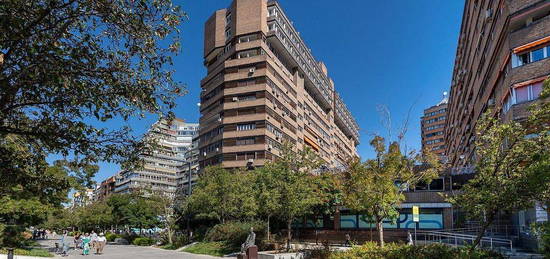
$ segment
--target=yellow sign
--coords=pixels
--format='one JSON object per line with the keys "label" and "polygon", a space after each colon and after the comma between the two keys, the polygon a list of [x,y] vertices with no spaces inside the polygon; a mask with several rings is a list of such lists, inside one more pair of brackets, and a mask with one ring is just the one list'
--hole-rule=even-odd
{"label": "yellow sign", "polygon": [[418,206],[414,206],[412,207],[413,217],[413,222],[419,222],[419,208]]}

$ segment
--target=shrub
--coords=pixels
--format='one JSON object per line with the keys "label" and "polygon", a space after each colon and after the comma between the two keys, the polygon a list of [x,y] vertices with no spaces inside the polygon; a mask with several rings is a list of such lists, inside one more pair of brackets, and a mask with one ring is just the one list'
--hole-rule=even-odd
{"label": "shrub", "polygon": [[330,258],[333,259],[361,259],[365,258],[380,259],[399,259],[403,258],[412,259],[438,258],[443,259],[480,259],[489,258],[493,259],[504,258],[502,255],[496,252],[476,249],[477,250],[470,251],[467,247],[455,248],[442,244],[433,244],[422,246],[399,245],[391,243],[387,244],[384,248],[380,248],[375,242],[368,242],[361,246],[356,246],[345,252],[337,252],[332,254]]}
{"label": "shrub", "polygon": [[222,241],[226,242],[233,247],[240,247],[241,244],[245,242],[248,235],[252,226],[256,235],[256,240],[262,240],[263,233],[266,226],[263,222],[259,221],[253,221],[251,222],[231,222],[223,224],[219,224],[215,226],[208,230],[205,236],[205,240],[212,242]]}
{"label": "shrub", "polygon": [[546,259],[550,259],[550,223],[548,222],[544,223],[534,224],[532,227],[537,237],[539,238],[540,242],[540,246],[539,248],[540,252],[544,255]]}
{"label": "shrub", "polygon": [[105,235],[106,238],[108,242],[114,242],[116,238],[122,238],[123,236],[118,234],[107,232]]}
{"label": "shrub", "polygon": [[225,242],[201,242],[182,250],[185,252],[197,254],[202,254],[220,257],[221,257],[239,250],[235,248],[230,246]]}
{"label": "shrub", "polygon": [[135,238],[132,243],[137,246],[150,246],[154,244],[155,242],[155,240],[151,238],[143,237],[137,237],[139,238]]}
{"label": "shrub", "polygon": [[179,248],[184,246],[190,243],[186,233],[179,232],[175,232],[172,237],[172,244],[169,244],[168,232],[165,232],[161,234],[161,242],[164,246],[161,248],[171,250]]}
{"label": "shrub", "polygon": [[[14,254],[17,255],[25,256],[42,257],[54,257],[54,255],[47,251],[47,250],[35,248],[31,249],[23,249],[19,248],[14,250]],[[0,249],[0,254],[7,254],[7,250],[3,249]]]}

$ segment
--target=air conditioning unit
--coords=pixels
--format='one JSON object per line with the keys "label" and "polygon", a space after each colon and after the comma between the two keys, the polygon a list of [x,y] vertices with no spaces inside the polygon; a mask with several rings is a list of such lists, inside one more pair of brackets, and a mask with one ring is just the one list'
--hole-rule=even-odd
{"label": "air conditioning unit", "polygon": [[216,148],[216,152],[219,152],[221,150],[218,148]]}
{"label": "air conditioning unit", "polygon": [[487,9],[485,13],[485,18],[488,19],[492,18],[493,14],[493,9]]}
{"label": "air conditioning unit", "polygon": [[218,122],[222,122],[223,118],[221,116],[219,119],[218,117]]}
{"label": "air conditioning unit", "polygon": [[276,136],[276,140],[280,140],[280,137],[278,136]]}
{"label": "air conditioning unit", "polygon": [[203,152],[203,156],[206,156],[208,154],[205,152]]}
{"label": "air conditioning unit", "polygon": [[494,106],[495,104],[495,100],[496,99],[492,98],[488,100],[488,105],[490,106]]}
{"label": "air conditioning unit", "polygon": [[272,145],[268,145],[268,150],[272,150],[273,146]]}
{"label": "air conditioning unit", "polygon": [[248,159],[248,163],[254,163],[254,159]]}
{"label": "air conditioning unit", "polygon": [[233,102],[237,102],[238,101],[238,97],[233,97],[232,100]]}
{"label": "air conditioning unit", "polygon": [[249,74],[253,74],[255,72],[255,68],[250,68],[249,70]]}

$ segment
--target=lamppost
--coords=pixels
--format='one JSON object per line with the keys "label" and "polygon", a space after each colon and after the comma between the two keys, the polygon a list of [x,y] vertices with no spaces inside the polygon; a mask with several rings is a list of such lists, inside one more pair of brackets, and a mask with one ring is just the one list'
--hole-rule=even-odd
{"label": "lamppost", "polygon": [[[187,162],[188,168],[188,179],[187,188],[188,186],[187,193],[187,200],[189,198],[192,192],[192,177],[191,162]],[[190,220],[191,216],[189,213],[189,211],[187,211],[187,230],[188,240],[190,240],[192,236],[191,237]]]}

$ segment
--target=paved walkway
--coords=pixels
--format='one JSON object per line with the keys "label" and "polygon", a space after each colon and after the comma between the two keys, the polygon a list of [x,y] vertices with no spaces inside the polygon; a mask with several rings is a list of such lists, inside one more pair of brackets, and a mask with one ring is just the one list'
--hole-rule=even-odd
{"label": "paved walkway", "polygon": [[[203,255],[199,255],[156,248],[150,247],[142,247],[130,245],[122,246],[124,245],[106,245],[103,255],[95,255],[91,250],[88,256],[81,255],[82,250],[77,250],[71,249],[68,257],[61,257],[57,254],[55,258],[65,258],[70,259],[77,258],[82,259],[86,258],[107,259],[157,259],[155,258],[164,259],[221,259],[218,257]],[[43,240],[39,242],[42,248],[46,249],[55,247],[55,242],[60,242],[60,240]]]}

